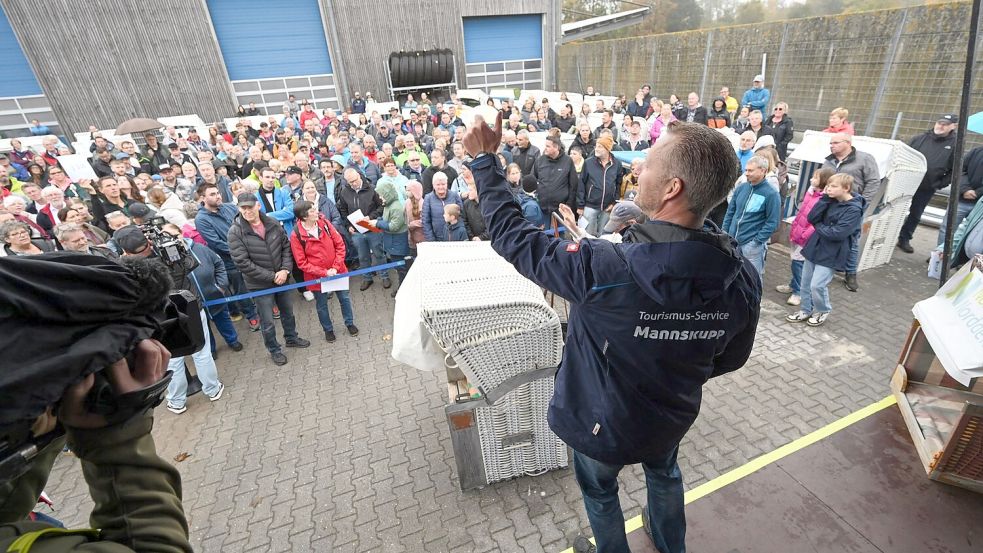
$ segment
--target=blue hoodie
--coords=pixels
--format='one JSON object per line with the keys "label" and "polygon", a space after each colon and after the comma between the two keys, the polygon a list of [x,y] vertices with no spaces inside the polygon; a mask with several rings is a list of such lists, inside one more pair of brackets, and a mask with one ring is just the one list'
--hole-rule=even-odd
{"label": "blue hoodie", "polygon": [[758,110],[762,112],[762,114],[767,114],[767,106],[770,100],[770,93],[769,89],[763,87],[759,89],[752,88],[745,92],[742,98],[741,105],[749,105],[752,110]]}
{"label": "blue hoodie", "polygon": [[781,201],[778,191],[765,179],[756,185],[745,182],[739,185],[728,205],[723,224],[721,228],[736,239],[741,246],[753,241],[762,244],[766,244],[778,226],[781,214]]}
{"label": "blue hoodie", "polygon": [[295,216],[293,211],[294,203],[286,187],[276,187],[272,192],[273,200],[272,204],[273,210],[268,212],[264,203],[263,195],[264,191],[262,185],[256,193],[257,203],[260,207],[261,212],[280,222],[288,236],[292,233],[295,220]]}
{"label": "blue hoodie", "polygon": [[703,384],[710,378],[741,368],[751,353],[759,312],[761,288],[755,268],[741,257],[733,240],[713,227],[695,231],[657,221],[631,227],[622,245],[602,240],[569,241],[551,238],[525,220],[494,157],[486,154],[470,164],[481,198],[480,206],[494,249],[533,282],[560,295],[572,304],[563,358],[556,375],[554,395],[548,413],[549,426],[565,443],[591,458],[611,464],[629,464],[662,458],[676,447],[699,413]]}
{"label": "blue hoodie", "polygon": [[808,221],[814,226],[815,230],[802,251],[803,256],[814,264],[839,270],[845,269],[852,245],[858,239],[864,213],[867,203],[866,199],[858,194],[848,201],[840,202],[823,195],[809,212]]}

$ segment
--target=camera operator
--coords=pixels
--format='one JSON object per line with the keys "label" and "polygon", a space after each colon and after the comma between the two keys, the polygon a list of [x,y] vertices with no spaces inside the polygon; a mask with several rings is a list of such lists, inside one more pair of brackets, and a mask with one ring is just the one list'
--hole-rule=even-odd
{"label": "camera operator", "polygon": [[[57,252],[34,257],[0,259],[0,341],[6,359],[0,377],[0,491],[0,551],[63,552],[67,551],[191,553],[187,520],[182,507],[180,472],[157,455],[152,435],[152,407],[159,403],[170,354],[161,342],[151,338],[167,324],[169,278],[145,260],[116,264],[100,257],[72,252]],[[66,440],[78,458],[94,505],[89,522],[96,529],[62,530],[27,519]],[[165,343],[176,343],[169,334],[160,336]],[[55,293],[69,288],[76,293]],[[197,339],[185,342],[195,348]]]}
{"label": "camera operator", "polygon": [[[218,257],[205,247],[196,244],[189,247],[190,254],[183,262],[170,266],[171,274],[177,288],[192,291],[198,298],[201,306],[205,303],[207,295],[222,297],[221,288],[228,285],[223,265]],[[198,377],[201,381],[203,393],[212,401],[220,400],[225,386],[220,382],[215,362],[210,353],[210,338],[208,320],[202,307],[200,317],[206,344],[192,355]],[[187,376],[184,368],[186,360],[184,356],[170,359],[167,369],[173,373],[167,392],[167,409],[176,414],[187,412]],[[141,228],[130,225],[114,232],[114,239],[123,252],[122,257],[149,257],[155,255],[155,249]],[[232,346],[237,352],[243,348],[240,343],[237,349]],[[184,240],[179,237],[173,237],[177,240]]]}
{"label": "camera operator", "polygon": [[[501,114],[494,130],[482,122],[468,130],[461,141],[475,160],[470,164],[478,189],[480,205],[495,250],[512,263],[522,275],[571,302],[568,333],[548,413],[549,427],[574,450],[575,471],[599,553],[629,552],[618,494],[618,474],[627,464],[643,464],[649,500],[642,513],[646,533],[661,553],[677,553],[686,550],[683,481],[677,462],[679,443],[699,414],[703,384],[712,378],[741,368],[750,356],[759,315],[761,287],[756,271],[741,254],[734,240],[705,219],[712,208],[725,199],[737,176],[737,160],[729,141],[715,130],[699,124],[680,123],[649,150],[639,180],[636,202],[649,221],[631,225],[620,245],[603,240],[570,241],[550,238],[523,218],[495,155],[501,140]],[[579,535],[572,547],[577,553],[596,550],[585,537]]]}

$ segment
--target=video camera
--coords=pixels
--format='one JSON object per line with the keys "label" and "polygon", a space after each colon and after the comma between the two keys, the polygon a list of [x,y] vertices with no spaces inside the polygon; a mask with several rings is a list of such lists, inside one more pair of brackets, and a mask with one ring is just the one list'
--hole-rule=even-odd
{"label": "video camera", "polygon": [[[149,259],[132,259],[123,261],[147,295],[167,298],[148,313],[153,329],[151,337],[161,342],[175,358],[191,354],[201,349],[205,344],[198,298],[189,290],[174,290],[174,283],[166,275],[189,272],[198,264],[181,238],[172,236],[162,230],[162,220],[140,225],[156,255]],[[162,380],[146,388],[121,395],[116,392],[102,369],[95,373],[95,384],[85,400],[86,408],[92,413],[102,415],[109,424],[121,423],[154,408],[163,401],[172,374],[168,371]],[[0,426],[0,483],[16,478],[29,468],[31,460],[50,443],[64,434],[64,429],[59,425],[56,430],[35,438],[29,423]],[[135,357],[132,352],[125,357],[132,367]],[[115,322],[107,319],[106,324]]]}
{"label": "video camera", "polygon": [[[137,225],[144,234],[153,249],[153,255],[171,269],[177,265],[190,271],[197,266],[197,261],[190,269],[186,268],[188,260],[195,260],[183,239],[179,236],[174,236],[164,231],[163,227],[166,221],[163,217],[157,216],[142,224]],[[177,280],[174,284],[181,284]]]}
{"label": "video camera", "polygon": [[[169,292],[159,332],[153,336],[169,350],[174,358],[189,355],[204,347],[204,337],[200,320],[200,306],[197,297],[189,290],[177,289]],[[103,415],[111,423],[120,422],[146,409],[155,407],[161,403],[171,376],[170,372],[158,383],[146,389],[121,396],[116,396],[110,384],[100,373],[96,373],[96,382],[86,401],[92,412]],[[188,276],[199,264],[182,237],[173,235],[163,230],[166,221],[163,217],[157,216],[137,226],[147,239],[152,249],[151,257],[161,262],[170,274],[175,288],[181,288]]]}

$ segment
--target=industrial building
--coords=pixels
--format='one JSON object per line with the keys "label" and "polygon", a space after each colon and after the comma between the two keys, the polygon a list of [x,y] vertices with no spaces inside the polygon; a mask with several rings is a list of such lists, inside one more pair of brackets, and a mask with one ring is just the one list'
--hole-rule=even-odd
{"label": "industrial building", "polygon": [[555,59],[561,36],[560,0],[400,0],[387,2],[346,0],[101,0],[94,2],[51,0],[41,9],[29,0],[0,0],[0,59],[4,59],[4,77],[0,81],[0,132],[7,136],[26,134],[29,122],[35,118],[63,136],[95,127],[108,129],[131,117],[155,117],[193,113],[210,122],[234,115],[237,105],[254,102],[262,113],[278,113],[289,94],[313,101],[317,109],[348,106],[356,91],[385,102],[412,90],[439,89],[441,84],[480,89],[501,88],[551,89],[557,81]]}

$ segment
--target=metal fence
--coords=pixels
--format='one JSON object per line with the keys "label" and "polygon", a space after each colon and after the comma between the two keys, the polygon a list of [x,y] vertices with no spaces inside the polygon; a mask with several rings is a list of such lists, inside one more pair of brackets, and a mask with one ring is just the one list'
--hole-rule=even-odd
{"label": "metal fence", "polygon": [[[772,107],[776,101],[788,102],[796,130],[826,128],[830,109],[846,106],[858,135],[906,139],[930,128],[940,114],[958,110],[971,4],[960,2],[889,10],[602,41],[570,43],[561,47],[558,59],[559,89],[579,92],[591,84],[603,94],[624,94],[630,99],[642,83],[652,84],[654,94],[664,99],[674,92],[682,98],[691,91],[699,92],[706,106],[724,85],[739,99],[763,65],[767,86],[772,91]],[[974,88],[971,107],[983,106],[983,91]],[[969,135],[970,146],[983,144],[983,135]]]}

